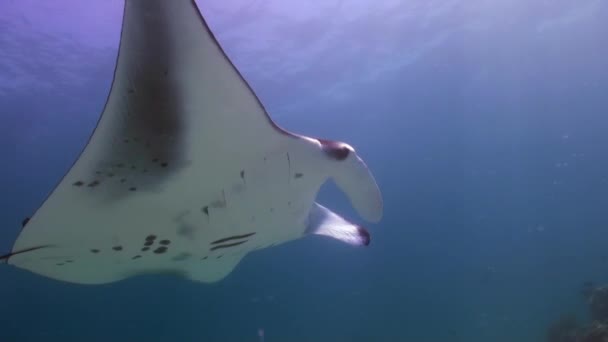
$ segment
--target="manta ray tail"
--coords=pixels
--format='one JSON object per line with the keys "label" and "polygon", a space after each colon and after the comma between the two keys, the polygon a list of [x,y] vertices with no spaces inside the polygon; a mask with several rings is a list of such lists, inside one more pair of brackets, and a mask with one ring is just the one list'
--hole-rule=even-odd
{"label": "manta ray tail", "polygon": [[328,209],[316,203],[315,203],[310,213],[307,231],[310,234],[327,236],[355,246],[368,246],[371,240],[371,237],[368,231],[364,228],[350,222]]}

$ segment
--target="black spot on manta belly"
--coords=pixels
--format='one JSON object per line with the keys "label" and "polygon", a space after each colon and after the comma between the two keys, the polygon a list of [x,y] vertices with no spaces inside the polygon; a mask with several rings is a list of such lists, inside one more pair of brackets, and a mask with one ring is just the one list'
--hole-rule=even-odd
{"label": "black spot on manta belly", "polygon": [[90,252],[96,254],[100,252],[100,250],[98,249],[91,249]]}
{"label": "black spot on manta belly", "polygon": [[115,246],[111,248],[115,251],[120,251],[124,248],[121,246]]}
{"label": "black spot on manta belly", "polygon": [[154,241],[157,237],[156,235],[150,234],[152,235],[148,235],[145,239],[147,241]]}
{"label": "black spot on manta belly", "polygon": [[95,180],[91,182],[86,186],[91,187],[95,187],[99,185],[101,183],[97,180]]}
{"label": "black spot on manta belly", "polygon": [[84,185],[84,182],[80,181],[77,181],[73,183],[73,187],[74,186],[80,187]]}
{"label": "black spot on manta belly", "polygon": [[303,177],[303,173],[295,173],[294,178],[298,179],[299,178]]}
{"label": "black spot on manta belly", "polygon": [[171,242],[171,241],[167,239],[163,239],[165,240],[161,240],[159,243],[162,245],[166,245],[165,246],[170,244]]}
{"label": "black spot on manta belly", "polygon": [[132,260],[135,260],[141,258],[141,255],[136,255],[132,257]]}
{"label": "black spot on manta belly", "polygon": [[23,219],[22,222],[22,227],[25,227],[30,220],[30,219],[31,218],[27,217]]}
{"label": "black spot on manta belly", "polygon": [[154,253],[159,254],[165,253],[167,251],[167,247],[163,246],[162,246],[160,247],[159,247],[153,251]]}
{"label": "black spot on manta belly", "polygon": [[151,248],[149,247],[144,247],[140,250],[143,252],[147,251]]}
{"label": "black spot on manta belly", "polygon": [[153,240],[149,240],[149,241],[144,242],[144,246],[148,247],[154,244],[154,241]]}

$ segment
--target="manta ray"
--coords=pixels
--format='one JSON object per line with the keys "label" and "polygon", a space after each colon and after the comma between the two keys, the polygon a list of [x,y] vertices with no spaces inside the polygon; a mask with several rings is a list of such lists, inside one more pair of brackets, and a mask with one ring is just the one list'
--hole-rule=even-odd
{"label": "manta ray", "polygon": [[275,124],[254,92],[224,52],[193,0],[125,0],[118,55],[111,88],[97,125],[78,158],[31,218],[25,221],[11,252],[0,257],[3,262],[48,278],[78,284],[101,284],[119,281],[135,275],[154,273],[173,273],[205,284],[224,279],[248,253],[310,235],[328,236],[355,246],[367,246],[370,242],[370,233],[362,226],[351,222],[315,201],[320,187],[330,179],[344,192],[359,215],[367,222],[379,222],[383,211],[382,197],[374,177],[352,147],[346,143],[309,137],[289,132]]}

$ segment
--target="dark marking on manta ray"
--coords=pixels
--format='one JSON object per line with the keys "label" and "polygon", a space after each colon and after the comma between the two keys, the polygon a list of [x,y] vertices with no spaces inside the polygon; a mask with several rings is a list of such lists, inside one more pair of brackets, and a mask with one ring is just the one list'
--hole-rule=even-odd
{"label": "dark marking on manta ray", "polygon": [[208,216],[209,216],[209,208],[208,206],[204,206],[202,209],[203,212]]}
{"label": "dark marking on manta ray", "polygon": [[191,256],[191,254],[187,252],[183,252],[179,254],[171,258],[173,259],[170,260],[175,261],[184,261],[190,258]]}
{"label": "dark marking on manta ray", "polygon": [[167,251],[167,247],[163,246],[162,246],[160,247],[159,247],[153,251],[154,253],[159,254],[165,253]]}
{"label": "dark marking on manta ray", "polygon": [[294,178],[299,179],[297,178],[301,178],[303,177],[303,173],[295,173]]}
{"label": "dark marking on manta ray", "polygon": [[123,177],[121,180],[120,178],[120,183],[125,183],[126,181],[125,177],[124,179]]}
{"label": "dark marking on manta ray", "polygon": [[137,190],[137,188],[135,187],[131,187],[130,186],[129,191],[133,191],[132,192]]}
{"label": "dark marking on manta ray", "polygon": [[73,263],[73,260],[66,260],[65,263]]}
{"label": "dark marking on manta ray", "polygon": [[201,258],[201,260],[207,260],[208,258],[208,256],[204,256],[206,257]]}
{"label": "dark marking on manta ray", "polygon": [[215,258],[218,259],[219,259],[223,257],[223,255],[220,255]]}
{"label": "dark marking on manta ray", "polygon": [[152,245],[153,245],[154,241],[152,240],[148,240],[150,241],[146,241],[144,244],[144,246],[148,247]]}
{"label": "dark marking on manta ray", "polygon": [[115,246],[111,248],[116,251],[120,251],[124,248],[121,246]]}
{"label": "dark marking on manta ray", "polygon": [[150,247],[146,247],[148,246],[144,247],[140,250],[143,252],[147,251],[151,248]]}
{"label": "dark marking on manta ray", "polygon": [[244,180],[245,173],[244,170],[241,170],[240,173],[240,178]]}
{"label": "dark marking on manta ray", "polygon": [[100,175],[103,173],[100,171],[96,171],[95,174]]}
{"label": "dark marking on manta ray", "polygon": [[[181,151],[186,138],[183,133],[187,123],[182,91],[175,86],[179,80],[168,80],[163,75],[166,69],[179,63],[179,54],[175,54],[172,34],[167,32],[166,28],[173,27],[172,18],[165,10],[165,5],[163,1],[152,1],[145,4],[146,10],[139,11],[135,9],[128,14],[130,19],[142,29],[135,33],[136,40],[130,42],[130,46],[138,51],[146,51],[151,52],[137,58],[137,65],[134,69],[129,63],[132,59],[121,54],[118,59],[116,69],[122,71],[123,67],[133,71],[129,76],[129,83],[122,90],[123,95],[127,93],[119,108],[128,115],[118,128],[116,134],[121,138],[127,137],[132,138],[136,136],[147,142],[153,141],[149,149],[142,150],[139,156],[146,161],[156,157],[178,166],[183,157]],[[109,150],[105,156],[100,156],[102,161],[111,158],[113,151]],[[130,89],[143,96],[129,94]],[[158,183],[164,179],[154,179]],[[114,91],[118,91],[117,87],[112,87]]]}
{"label": "dark marking on manta ray", "polygon": [[114,165],[116,166],[115,167],[119,168],[123,168],[125,166],[124,163],[118,163]]}
{"label": "dark marking on manta ray", "polygon": [[[292,174],[291,173],[291,162],[289,152],[287,152],[286,155],[287,155],[288,167],[288,175]],[[290,178],[288,176],[288,183],[290,182]]]}
{"label": "dark marking on manta ray", "polygon": [[227,248],[237,246],[245,243],[249,241],[247,240],[243,241],[228,244],[218,245],[211,248],[210,247],[210,251],[213,251],[219,249]]}
{"label": "dark marking on manta ray", "polygon": [[211,245],[218,244],[228,241],[233,240],[243,239],[254,235],[256,234],[256,232],[252,232],[247,234],[231,236],[225,238],[219,239],[215,241],[211,242]]}
{"label": "dark marking on manta ray", "polygon": [[158,242],[162,245],[168,246],[166,245],[168,245],[172,242],[171,241],[167,239],[165,239]]}
{"label": "dark marking on manta ray", "polygon": [[10,253],[4,255],[0,255],[0,261],[8,260],[12,256],[37,250],[50,247],[54,247],[54,245],[41,245],[39,246],[28,248]]}
{"label": "dark marking on manta ray", "polygon": [[59,266],[63,266],[65,264],[63,263],[58,263],[55,265]]}
{"label": "dark marking on manta ray", "polygon": [[100,250],[98,249],[90,249],[90,252],[96,254],[100,252]]}
{"label": "dark marking on manta ray", "polygon": [[342,143],[334,141],[322,139],[318,139],[322,146],[323,151],[331,158],[336,160],[341,161],[346,159],[350,153],[350,149]]}
{"label": "dark marking on manta ray", "polygon": [[157,237],[156,235],[150,234],[152,235],[148,235],[145,239],[147,241],[154,241]]}
{"label": "dark marking on manta ray", "polygon": [[274,212],[274,208],[272,206],[269,210],[271,213]]}
{"label": "dark marking on manta ray", "polygon": [[73,183],[73,187],[74,186],[80,187],[84,185],[84,182],[80,181],[77,181]]}
{"label": "dark marking on manta ray", "polygon": [[159,160],[159,158],[153,158],[152,161],[153,163],[157,163]]}
{"label": "dark marking on manta ray", "polygon": [[159,165],[164,168],[168,166],[168,163],[167,162],[163,162]]}
{"label": "dark marking on manta ray", "polygon": [[91,182],[86,186],[91,187],[95,187],[99,185],[101,183],[97,180],[95,180]]}
{"label": "dark marking on manta ray", "polygon": [[193,235],[196,229],[196,228],[190,225],[185,224],[181,224],[177,229],[177,234],[180,236],[186,237],[192,239],[193,239]]}
{"label": "dark marking on manta ray", "polygon": [[226,200],[225,191],[226,190],[222,189],[222,199],[217,199],[210,203],[210,206],[213,208],[226,208],[227,204]]}
{"label": "dark marking on manta ray", "polygon": [[132,260],[135,260],[141,258],[141,255],[136,255],[132,257]]}
{"label": "dark marking on manta ray", "polygon": [[225,201],[220,200],[216,200],[212,202],[211,202],[210,206],[213,208],[225,208],[226,206]]}
{"label": "dark marking on manta ray", "polygon": [[27,217],[23,219],[22,222],[22,227],[25,227],[30,220],[30,219],[31,218]]}

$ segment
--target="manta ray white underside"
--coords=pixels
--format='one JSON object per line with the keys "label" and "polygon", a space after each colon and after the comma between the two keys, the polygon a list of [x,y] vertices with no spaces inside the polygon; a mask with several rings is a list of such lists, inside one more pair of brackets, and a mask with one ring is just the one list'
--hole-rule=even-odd
{"label": "manta ray white underside", "polygon": [[24,226],[10,253],[0,258],[7,263],[53,279],[82,284],[99,284],[117,281],[136,274],[173,272],[203,283],[224,279],[247,253],[311,234],[327,235],[354,245],[368,245],[370,237],[365,229],[346,220],[314,201],[320,186],[330,177],[344,191],[359,214],[366,220],[376,222],[382,217],[382,198],[375,181],[364,163],[349,144],[310,138],[286,132],[273,122],[254,93],[224,53],[192,0],[126,0],[118,58],[111,91],[97,126],[81,155],[44,203]]}

